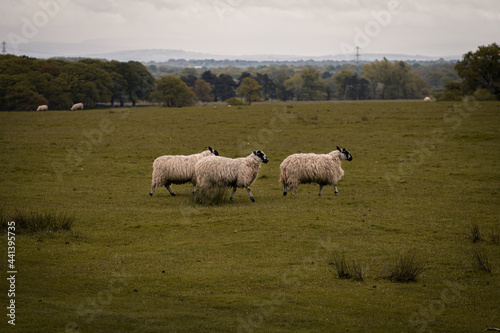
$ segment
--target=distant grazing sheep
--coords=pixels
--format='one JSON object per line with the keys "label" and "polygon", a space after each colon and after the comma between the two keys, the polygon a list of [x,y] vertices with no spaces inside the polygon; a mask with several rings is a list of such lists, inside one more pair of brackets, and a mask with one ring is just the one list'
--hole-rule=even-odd
{"label": "distant grazing sheep", "polygon": [[294,195],[294,190],[302,183],[316,183],[320,185],[319,193],[320,197],[322,189],[325,185],[333,185],[335,189],[335,195],[339,194],[336,185],[344,174],[344,172],[341,167],[341,160],[352,161],[352,156],[345,148],[341,149],[338,146],[337,149],[327,154],[294,154],[287,157],[280,165],[281,173],[280,181],[284,188],[283,196],[287,196],[287,188],[289,188],[292,195]]}
{"label": "distant grazing sheep", "polygon": [[207,147],[205,151],[197,154],[187,155],[167,155],[161,156],[155,159],[153,164],[152,185],[149,195],[152,196],[155,189],[157,187],[165,186],[166,188],[172,196],[176,195],[169,186],[172,184],[182,184],[190,182],[193,184],[193,195],[195,192],[196,186],[195,165],[198,161],[209,156],[219,156],[218,152],[210,147]]}
{"label": "distant grazing sheep", "polygon": [[84,109],[83,103],[77,103],[75,104],[71,107],[71,111],[82,110]]}
{"label": "distant grazing sheep", "polygon": [[39,106],[38,107],[36,111],[38,112],[41,111],[48,111],[48,106],[46,105],[41,105]]}
{"label": "distant grazing sheep", "polygon": [[246,188],[252,201],[256,202],[250,190],[250,186],[257,178],[261,162],[266,163],[269,161],[267,157],[261,150],[254,151],[247,157],[234,159],[222,157],[217,158],[213,157],[208,157],[200,160],[195,167],[195,172],[197,177],[197,181],[200,191],[204,191],[211,187],[232,187],[233,191],[230,198],[232,201],[237,188]]}
{"label": "distant grazing sheep", "polygon": [[429,97],[425,97],[424,100],[424,102],[431,102],[431,98]]}

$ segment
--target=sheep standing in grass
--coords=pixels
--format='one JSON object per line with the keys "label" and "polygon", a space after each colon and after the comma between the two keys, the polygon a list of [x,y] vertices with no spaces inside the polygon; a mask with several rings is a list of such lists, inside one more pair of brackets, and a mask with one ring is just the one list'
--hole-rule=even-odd
{"label": "sheep standing in grass", "polygon": [[172,184],[183,184],[189,182],[193,183],[193,195],[195,192],[196,186],[195,165],[198,161],[209,156],[219,156],[218,152],[210,147],[207,147],[205,151],[197,154],[187,155],[167,155],[161,156],[155,159],[153,164],[152,185],[149,195],[152,196],[155,189],[157,187],[165,186],[166,188],[172,196],[176,195],[169,186]]}
{"label": "sheep standing in grass", "polygon": [[195,165],[195,172],[197,177],[197,181],[200,191],[204,191],[212,187],[232,187],[233,191],[230,198],[232,201],[237,188],[246,188],[252,201],[256,202],[250,190],[250,186],[257,178],[261,162],[266,163],[269,161],[267,157],[261,150],[254,151],[247,157],[234,159],[222,157],[217,158],[209,157],[202,159]]}
{"label": "sheep standing in grass", "polygon": [[46,105],[41,105],[39,106],[38,107],[36,111],[38,112],[41,111],[48,111],[48,106]]}
{"label": "sheep standing in grass", "polygon": [[71,111],[82,110],[84,109],[83,103],[77,103],[75,104],[71,107]]}
{"label": "sheep standing in grass", "polygon": [[426,102],[431,102],[432,101],[430,97],[425,97],[423,101]]}
{"label": "sheep standing in grass", "polygon": [[320,197],[322,189],[325,185],[333,185],[335,189],[335,195],[338,195],[337,184],[344,173],[341,167],[341,160],[352,161],[352,156],[345,148],[341,149],[338,146],[337,149],[327,154],[294,154],[287,157],[280,165],[281,173],[280,181],[284,188],[283,196],[287,196],[287,188],[289,188],[292,195],[294,195],[294,190],[302,183],[316,183],[320,185],[319,193]]}

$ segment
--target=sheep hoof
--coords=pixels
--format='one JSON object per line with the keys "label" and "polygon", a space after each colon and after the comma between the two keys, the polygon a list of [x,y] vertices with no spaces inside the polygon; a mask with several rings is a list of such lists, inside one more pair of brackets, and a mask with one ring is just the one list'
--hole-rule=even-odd
{"label": "sheep hoof", "polygon": [[249,198],[253,201],[251,202],[255,202],[255,199],[253,197]]}
{"label": "sheep hoof", "polygon": [[287,194],[287,192],[283,192],[283,196],[286,196]]}
{"label": "sheep hoof", "polygon": [[170,192],[171,196],[176,196],[176,194],[175,193],[171,193]]}
{"label": "sheep hoof", "polygon": [[338,193],[336,191],[335,196],[338,196]]}
{"label": "sheep hoof", "polygon": [[149,193],[149,194],[152,198],[153,194],[153,193]]}

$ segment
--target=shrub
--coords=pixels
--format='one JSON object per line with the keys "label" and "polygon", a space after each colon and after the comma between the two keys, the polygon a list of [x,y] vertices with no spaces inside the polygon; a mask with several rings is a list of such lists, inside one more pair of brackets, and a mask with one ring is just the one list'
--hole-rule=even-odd
{"label": "shrub", "polygon": [[245,103],[241,100],[235,97],[232,97],[228,99],[225,101],[228,105],[238,106],[241,105],[245,105]]}
{"label": "shrub", "polygon": [[437,95],[437,100],[440,101],[461,101],[463,98],[461,90],[461,86],[459,82],[450,81],[445,83],[445,88],[444,92]]}
{"label": "shrub", "polygon": [[74,224],[76,220],[74,217],[58,212],[36,211],[23,211],[16,209],[12,212],[2,209],[0,216],[0,229],[2,233],[6,233],[8,229],[8,222],[13,221],[15,222],[15,230],[16,234],[33,234],[46,231],[46,232],[69,231]]}
{"label": "shrub", "polygon": [[480,88],[476,90],[473,95],[475,99],[476,99],[479,101],[494,101],[497,99],[495,95],[491,93],[488,89],[482,88]]}
{"label": "shrub", "polygon": [[390,281],[397,282],[408,282],[415,281],[418,275],[420,275],[425,269],[425,263],[418,259],[415,253],[407,253],[402,255],[394,261],[394,263],[386,268],[381,277]]}

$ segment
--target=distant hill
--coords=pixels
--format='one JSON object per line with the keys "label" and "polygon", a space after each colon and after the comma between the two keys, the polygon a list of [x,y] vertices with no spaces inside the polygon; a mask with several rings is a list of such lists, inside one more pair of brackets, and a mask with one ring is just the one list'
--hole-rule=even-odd
{"label": "distant hill", "polygon": [[[354,61],[354,55],[345,55],[341,54],[335,55],[315,56],[317,57],[294,55],[275,55],[271,54],[245,55],[238,56],[230,55],[223,55],[193,52],[181,50],[161,49],[145,49],[141,50],[130,50],[114,52],[84,55],[89,57],[109,59],[109,60],[128,61],[132,60],[143,62],[165,62],[171,59],[200,60],[210,59],[217,60],[236,60],[259,61],[277,61],[275,62],[308,60],[319,61]],[[385,58],[392,61],[397,60],[404,60],[427,61],[439,60],[441,57],[434,57],[422,55],[394,54],[378,54],[369,53],[365,54],[360,54],[360,61],[370,61],[381,60]],[[445,60],[458,60],[462,56],[450,56],[441,58]]]}
{"label": "distant hill", "polygon": [[[65,57],[87,57],[123,61],[137,61],[145,63],[150,62],[166,62],[171,59],[200,60],[210,60],[221,61],[225,60],[234,61],[240,60],[244,61],[275,62],[320,61],[354,61],[355,56],[342,54],[318,56],[290,55],[260,54],[250,55],[234,55],[214,54],[195,52],[173,49],[144,49],[128,50],[107,52],[114,47],[101,42],[67,43],[41,42],[32,42],[26,45],[21,44],[18,50],[9,50],[9,45],[7,45],[7,52],[11,51],[17,55],[25,55],[38,58]],[[447,61],[452,60],[459,60],[463,56],[450,56],[436,57],[421,55],[397,54],[386,54],[360,53],[360,61],[370,61],[381,60],[385,58],[392,61],[396,60],[413,61],[434,61],[442,58]],[[101,52],[91,51],[89,50],[101,50]]]}

